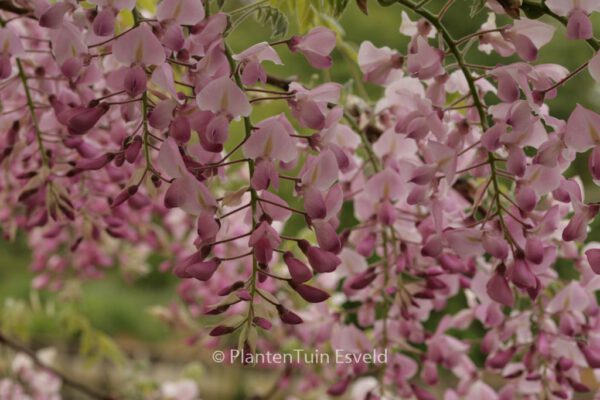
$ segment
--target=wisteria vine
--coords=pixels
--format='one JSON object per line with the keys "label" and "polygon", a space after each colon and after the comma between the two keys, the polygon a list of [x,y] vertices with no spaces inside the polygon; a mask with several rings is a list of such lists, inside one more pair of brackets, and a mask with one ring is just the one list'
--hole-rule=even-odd
{"label": "wisteria vine", "polygon": [[[338,349],[358,354],[376,350],[390,352],[386,364],[358,362],[318,368],[308,362],[298,365],[298,380],[287,367],[276,388],[365,398],[465,399],[571,399],[575,393],[594,391],[584,374],[600,379],[600,322],[596,291],[600,289],[600,244],[587,242],[589,226],[600,210],[599,203],[586,202],[581,179],[565,177],[579,153],[589,153],[589,174],[600,183],[600,115],[578,104],[566,121],[553,116],[546,102],[558,96],[564,83],[586,71],[600,82],[600,47],[589,15],[600,10],[597,0],[492,0],[472,2],[490,13],[479,31],[454,39],[443,18],[455,2],[448,0],[437,13],[430,12],[430,1],[378,0],[402,17],[400,33],[411,39],[405,52],[364,41],[355,58],[362,74],[359,95],[326,77],[306,82],[276,74],[283,52],[299,53],[316,72],[330,69],[336,45],[349,58],[348,45],[331,27],[317,26],[302,34],[233,50],[229,37],[249,15],[265,13],[263,0],[223,12],[221,3],[196,0],[161,0],[153,12],[136,6],[135,0],[0,1],[0,127],[0,219],[5,239],[25,233],[33,254],[34,288],[58,291],[70,280],[101,279],[105,270],[117,264],[127,275],[136,273],[152,253],[162,256],[161,270],[182,279],[177,289],[183,306],[162,316],[188,332],[190,345],[237,346],[247,354],[296,346],[326,352]],[[567,39],[587,42],[592,52],[588,62],[571,71],[557,64],[535,64],[539,50],[557,35],[555,23],[565,26]],[[471,64],[466,57],[473,50],[521,60],[493,66]],[[185,310],[203,326],[199,331],[177,318]],[[363,84],[381,88],[378,100],[371,100]],[[497,15],[508,15],[509,24],[496,26]],[[561,274],[557,266],[567,263],[571,274]],[[444,379],[443,391],[429,389]]]}

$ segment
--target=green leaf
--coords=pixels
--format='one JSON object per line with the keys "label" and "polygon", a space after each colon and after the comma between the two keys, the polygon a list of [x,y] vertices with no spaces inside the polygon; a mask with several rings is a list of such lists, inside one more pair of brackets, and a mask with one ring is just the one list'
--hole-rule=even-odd
{"label": "green leaf", "polygon": [[343,12],[347,7],[349,3],[349,0],[325,0],[327,1],[328,9],[328,14],[333,17],[335,18],[339,18]]}
{"label": "green leaf", "polygon": [[473,0],[473,2],[470,7],[470,17],[473,17],[483,10],[485,8],[486,0]]}
{"label": "green leaf", "polygon": [[266,25],[270,25],[272,30],[271,39],[278,39],[282,38],[287,34],[288,30],[288,20],[285,14],[278,9],[270,6],[262,6],[257,9],[255,16],[257,22]]}

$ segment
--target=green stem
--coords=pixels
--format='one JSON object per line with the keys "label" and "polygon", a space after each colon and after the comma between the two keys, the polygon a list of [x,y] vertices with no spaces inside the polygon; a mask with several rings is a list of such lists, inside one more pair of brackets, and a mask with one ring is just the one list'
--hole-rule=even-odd
{"label": "green stem", "polygon": [[[252,256],[252,274],[250,278],[250,298],[248,310],[248,315],[247,319],[248,329],[250,329],[254,315],[254,300],[257,289],[256,284],[258,272],[258,264],[254,253]],[[252,221],[252,231],[256,228],[257,222],[255,217],[258,201],[258,196],[255,190],[250,186]],[[250,117],[243,117],[244,131],[244,141],[248,140],[252,133],[252,125]],[[237,70],[233,59],[231,50],[228,45],[225,45],[225,52],[229,62],[232,72]],[[250,179],[253,176],[255,167],[254,160],[250,159],[248,161]],[[234,73],[234,78],[236,83],[242,91],[245,90],[238,73]]]}
{"label": "green stem", "polygon": [[35,112],[35,106],[27,82],[27,78],[23,67],[20,59],[18,57],[16,60],[19,76],[21,81],[23,85],[26,96],[27,102],[27,106],[30,112],[31,117],[34,128],[36,139],[41,156],[43,165],[48,166],[49,162],[47,153],[43,144],[41,131],[40,131],[37,119]]}

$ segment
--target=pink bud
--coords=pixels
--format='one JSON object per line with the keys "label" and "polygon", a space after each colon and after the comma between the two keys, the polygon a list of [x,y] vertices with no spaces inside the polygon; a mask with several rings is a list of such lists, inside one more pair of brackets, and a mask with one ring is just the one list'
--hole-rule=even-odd
{"label": "pink bud", "polygon": [[428,237],[424,245],[421,250],[421,254],[424,256],[433,257],[438,257],[441,253],[443,248],[441,235],[433,234]]}
{"label": "pink bud", "polygon": [[185,273],[191,277],[197,279],[201,281],[208,281],[216,271],[221,262],[218,258],[214,258],[208,261],[201,261],[190,265],[185,268]]}
{"label": "pink bud", "polygon": [[261,317],[256,316],[256,317],[253,318],[253,322],[255,325],[260,327],[265,330],[270,330],[272,326],[272,323],[266,319]]}
{"label": "pink bud", "polygon": [[519,147],[510,147],[509,154],[506,166],[507,170],[511,173],[519,177],[524,175],[527,161],[526,156],[523,150]]}
{"label": "pink bud", "polygon": [[190,140],[191,136],[191,126],[189,120],[186,116],[182,115],[178,115],[172,122],[170,126],[169,133],[170,136],[173,137],[178,144],[185,144]]}
{"label": "pink bud", "polygon": [[288,42],[288,46],[292,52],[300,52],[305,56],[307,60],[313,67],[322,69],[331,67],[332,60],[329,55],[336,45],[336,38],[335,33],[328,29],[323,27],[318,27],[313,29],[308,33],[302,37],[296,36],[292,37]]}
{"label": "pink bud", "polygon": [[424,382],[429,385],[433,385],[437,384],[438,380],[438,374],[437,367],[436,363],[435,363],[431,361],[425,361],[421,376]]}
{"label": "pink bud", "polygon": [[360,290],[366,287],[375,280],[376,276],[377,276],[375,272],[374,268],[369,268],[369,269],[354,276],[350,281],[349,287],[354,290]]}
{"label": "pink bud", "polygon": [[509,249],[507,242],[503,238],[498,235],[494,234],[484,234],[482,239],[482,243],[485,250],[488,253],[492,256],[502,260],[506,259],[508,257]]}
{"label": "pink bud", "polygon": [[276,306],[280,318],[283,323],[293,325],[301,324],[303,322],[302,318],[298,316],[298,315],[281,305]]}
{"label": "pink bud", "polygon": [[11,62],[10,55],[6,53],[2,53],[1,55],[0,53],[0,80],[7,79],[5,78],[11,77],[10,76],[12,72],[12,66]]}
{"label": "pink bud", "polygon": [[223,149],[223,145],[227,139],[229,127],[229,121],[225,116],[221,115],[212,119],[208,124],[203,132],[199,132],[200,145],[207,151],[217,153],[221,152]]}
{"label": "pink bud", "polygon": [[397,213],[395,208],[390,202],[386,200],[380,207],[378,213],[378,220],[381,224],[386,225],[392,225],[395,221],[397,217]]}
{"label": "pink bud", "polygon": [[311,303],[319,303],[327,300],[330,296],[328,293],[322,290],[315,287],[303,284],[298,284],[293,281],[289,281],[289,285],[305,300]]}
{"label": "pink bud", "polygon": [[518,257],[508,269],[508,275],[511,281],[517,286],[524,289],[536,287],[536,277],[532,272],[529,266],[525,260]]}
{"label": "pink bud", "polygon": [[61,71],[66,78],[72,79],[76,78],[79,74],[83,66],[83,61],[78,57],[71,57],[64,62],[60,67]]}
{"label": "pink bud", "polygon": [[81,159],[77,161],[76,168],[80,170],[97,170],[102,168],[112,161],[115,155],[112,153],[106,153],[92,159]]}
{"label": "pink bud", "polygon": [[128,69],[126,73],[125,73],[123,86],[127,94],[132,97],[136,97],[140,95],[146,91],[147,83],[147,78],[146,74],[144,70],[139,64]]}
{"label": "pink bud", "polygon": [[455,255],[447,253],[439,255],[438,260],[441,266],[446,270],[452,273],[457,273],[464,272],[465,268],[464,263],[461,258]]}
{"label": "pink bud", "polygon": [[220,228],[219,224],[212,213],[202,212],[199,216],[197,222],[197,231],[199,238],[203,241],[208,241],[213,240],[216,236]]}
{"label": "pink bud", "polygon": [[500,350],[490,357],[486,358],[486,366],[495,369],[501,369],[505,367],[512,358],[515,351],[514,347],[506,350]]}
{"label": "pink bud", "polygon": [[137,157],[140,152],[142,145],[142,140],[140,136],[139,135],[134,137],[132,141],[128,144],[125,150],[125,159],[130,163],[134,163]]}
{"label": "pink bud", "polygon": [[486,290],[491,299],[497,302],[506,306],[511,307],[514,305],[514,297],[512,292],[505,277],[500,272],[495,272],[488,282],[486,286]]}
{"label": "pink bud", "polygon": [[41,27],[53,29],[60,27],[61,24],[62,26],[64,15],[71,9],[71,5],[67,2],[58,2],[51,6],[40,16],[39,20],[39,24]]}
{"label": "pink bud", "polygon": [[327,391],[327,394],[331,396],[340,396],[345,393],[347,389],[350,382],[350,378],[346,377],[330,386]]}
{"label": "pink bud", "polygon": [[585,252],[586,257],[591,268],[596,274],[600,274],[600,249],[590,249]]}
{"label": "pink bud", "polygon": [[330,223],[326,222],[323,222],[315,224],[315,231],[317,239],[318,244],[322,249],[335,254],[341,252],[342,245],[340,239],[337,234],[334,228]]}
{"label": "pink bud", "polygon": [[321,193],[317,190],[313,188],[309,187],[304,194],[304,206],[305,210],[309,216],[313,219],[321,219],[325,217],[327,213],[325,202]]}
{"label": "pink bud", "polygon": [[561,315],[559,323],[559,329],[562,334],[568,336],[573,336],[577,331],[577,324],[575,320],[571,314],[565,313]]}
{"label": "pink bud", "polygon": [[109,106],[105,104],[101,104],[101,105],[94,107],[81,108],[78,112],[74,113],[67,121],[67,126],[69,130],[69,133],[76,135],[81,135],[89,131],[108,110]]}
{"label": "pink bud", "polygon": [[96,35],[101,37],[110,36],[114,34],[115,21],[115,16],[113,10],[108,7],[103,9],[100,13],[98,13],[93,22],[93,30]]}
{"label": "pink bud", "polygon": [[519,185],[516,191],[515,197],[515,201],[518,206],[521,210],[526,212],[530,212],[534,210],[537,203],[537,196],[535,192],[531,187],[527,186]]}
{"label": "pink bud", "polygon": [[220,325],[210,330],[209,335],[214,337],[218,336],[222,336],[231,333],[235,331],[235,327],[233,327]]}
{"label": "pink bud", "polygon": [[369,257],[374,250],[377,244],[377,236],[374,232],[370,232],[365,236],[361,239],[357,245],[356,250],[359,254],[365,257]]}
{"label": "pink bud", "polygon": [[588,344],[586,345],[582,343],[578,343],[578,347],[583,354],[590,368],[596,369],[600,367],[600,350],[597,349]]}
{"label": "pink bud", "polygon": [[584,9],[579,8],[575,8],[571,13],[567,25],[567,38],[574,40],[585,40],[589,39],[593,37],[593,25]]}
{"label": "pink bud", "polygon": [[539,264],[543,261],[544,257],[544,245],[540,238],[534,237],[528,237],[526,243],[525,252],[525,256],[527,260],[535,264]]}
{"label": "pink bud", "polygon": [[126,188],[117,195],[111,204],[111,207],[114,208],[120,205],[126,201],[131,197],[137,193],[138,187],[137,185],[132,185]]}
{"label": "pink bud", "polygon": [[595,146],[590,155],[588,161],[589,169],[591,173],[592,177],[596,183],[600,182],[600,146]]}
{"label": "pink bud", "polygon": [[288,270],[293,281],[297,283],[302,283],[307,281],[312,278],[312,274],[308,266],[298,259],[293,256],[291,252],[286,251],[283,257],[284,261],[288,268]]}
{"label": "pink bud", "polygon": [[314,270],[321,273],[331,272],[335,270],[341,263],[341,259],[334,254],[314,246],[310,246],[305,249],[302,249],[306,255],[308,259],[309,263]]}

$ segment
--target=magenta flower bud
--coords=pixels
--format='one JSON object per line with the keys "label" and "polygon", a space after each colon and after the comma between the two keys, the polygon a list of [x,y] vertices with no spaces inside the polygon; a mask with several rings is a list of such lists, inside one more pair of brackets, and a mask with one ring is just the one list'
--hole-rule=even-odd
{"label": "magenta flower bud", "polygon": [[487,234],[487,233],[483,235],[482,242],[484,249],[488,253],[492,256],[502,260],[507,259],[509,251],[509,247],[507,243],[501,236],[493,234]]}
{"label": "magenta flower bud", "polygon": [[377,242],[377,236],[374,232],[370,232],[360,240],[358,244],[356,249],[359,254],[365,257],[369,257],[375,249]]}
{"label": "magenta flower bud", "polygon": [[201,261],[190,265],[185,268],[185,273],[191,277],[201,281],[208,281],[213,275],[219,266],[221,262],[218,258],[214,258],[207,261]]}
{"label": "magenta flower bud", "polygon": [[380,206],[377,217],[379,222],[384,225],[392,225],[395,221],[397,217],[397,212],[394,206],[388,201],[384,201],[382,205]]}
{"label": "magenta flower bud", "polygon": [[298,284],[293,281],[288,281],[289,285],[305,300],[311,303],[320,303],[328,299],[330,296],[328,293],[322,290],[315,287],[303,284]]}
{"label": "magenta flower bud", "polygon": [[334,254],[314,246],[310,246],[302,251],[306,254],[309,263],[314,270],[321,273],[333,272],[341,263],[341,259]]}
{"label": "magenta flower bud", "polygon": [[429,257],[438,257],[441,253],[443,248],[441,235],[435,234],[431,234],[433,235],[428,236],[424,245],[421,250],[421,255]]}
{"label": "magenta flower bud", "polygon": [[585,252],[586,257],[591,268],[596,274],[600,274],[600,249],[590,249]]}
{"label": "magenta flower bud", "polygon": [[272,327],[272,323],[268,320],[264,318],[257,316],[253,318],[253,322],[256,326],[260,327],[265,330],[270,330]]}
{"label": "magenta flower bud", "polygon": [[461,258],[455,255],[447,253],[443,253],[438,257],[438,261],[443,268],[448,271],[452,273],[457,273],[464,272],[465,268],[464,263]]}
{"label": "magenta flower bud", "polygon": [[244,282],[242,281],[237,281],[232,284],[221,289],[217,294],[220,296],[226,296],[235,291],[240,289],[244,287]]}
{"label": "magenta flower bud", "polygon": [[125,158],[128,163],[134,163],[138,156],[140,152],[142,145],[142,139],[139,135],[134,137],[132,141],[126,146],[125,153]]}
{"label": "magenta flower bud", "polygon": [[317,241],[320,247],[324,250],[335,254],[341,252],[342,245],[340,239],[337,234],[335,230],[331,224],[326,222],[315,224],[315,230]]}
{"label": "magenta flower bud", "polygon": [[565,313],[561,315],[559,323],[559,329],[561,333],[567,336],[574,336],[577,331],[577,324],[575,320],[571,314]]}
{"label": "magenta flower bud", "polygon": [[521,258],[517,258],[514,262],[508,269],[508,276],[511,281],[518,287],[525,289],[531,288],[535,288],[537,284],[535,275],[532,272],[528,264],[525,260]]}
{"label": "magenta flower bud", "polygon": [[288,251],[286,251],[283,256],[284,261],[287,266],[292,280],[297,283],[302,283],[307,281],[312,278],[312,274],[308,266],[304,263],[298,259],[294,257],[292,253]]}
{"label": "magenta flower bud", "polygon": [[426,185],[430,183],[433,179],[435,177],[436,169],[435,167],[429,165],[425,165],[416,168],[413,172],[410,182],[414,183],[418,185]]}
{"label": "magenta flower bud", "polygon": [[327,215],[327,211],[325,202],[321,193],[317,190],[313,188],[308,188],[304,193],[304,206],[305,210],[311,219],[323,219]]}
{"label": "magenta flower bud", "polygon": [[590,392],[590,388],[586,385],[580,382],[576,381],[570,377],[565,378],[569,384],[573,389],[575,392],[580,393],[585,393]]}
{"label": "magenta flower bud", "polygon": [[561,356],[558,361],[556,365],[557,369],[560,371],[567,371],[572,368],[574,364],[573,360],[568,358],[564,357]]}
{"label": "magenta flower bud", "polygon": [[58,2],[51,6],[40,16],[39,20],[39,24],[41,27],[53,29],[59,28],[61,24],[62,26],[64,15],[71,9],[71,5],[67,2]]}
{"label": "magenta flower bud", "polygon": [[425,361],[421,376],[424,382],[429,385],[433,385],[437,384],[438,380],[438,374],[437,367],[436,363],[435,363],[431,361]]}
{"label": "magenta flower bud", "polygon": [[514,146],[510,148],[507,163],[506,165],[507,171],[519,177],[523,176],[526,170],[527,158],[522,148]]}
{"label": "magenta flower bud", "polygon": [[303,322],[302,318],[282,305],[277,305],[279,306],[276,306],[279,316],[282,322],[286,324],[293,325],[301,324]]}
{"label": "magenta flower bud", "polygon": [[109,106],[105,104],[101,104],[95,107],[88,107],[82,108],[68,119],[67,124],[70,133],[74,135],[81,135],[89,131],[108,110]]}
{"label": "magenta flower bud", "polygon": [[111,207],[114,208],[120,205],[126,201],[131,197],[137,193],[138,187],[137,185],[132,185],[126,188],[117,195],[111,204]]}
{"label": "magenta flower bud", "polygon": [[595,146],[590,155],[588,161],[589,169],[594,180],[595,183],[600,182],[600,146]]}
{"label": "magenta flower bud", "polygon": [[112,161],[115,157],[114,153],[106,153],[92,159],[79,159],[76,164],[76,168],[79,170],[97,170],[102,168]]}
{"label": "magenta flower bud", "polygon": [[191,126],[188,118],[182,115],[178,115],[171,123],[169,131],[169,135],[175,139],[177,143],[181,144],[185,144],[190,140],[191,136]]}
{"label": "magenta flower bud", "polygon": [[525,256],[527,260],[535,264],[541,264],[544,258],[544,244],[540,238],[534,237],[529,237],[526,242],[525,251]]}
{"label": "magenta flower bud", "polygon": [[526,212],[530,212],[534,210],[538,200],[535,191],[531,187],[527,186],[519,185],[516,191],[515,197],[515,201],[518,206],[521,210]]}
{"label": "magenta flower bud", "polygon": [[245,289],[241,289],[236,292],[236,296],[240,299],[244,301],[250,301],[252,300],[252,296],[249,291]]}
{"label": "magenta flower bud", "polygon": [[169,125],[173,117],[173,112],[175,109],[177,103],[172,100],[166,100],[157,104],[155,108],[150,112],[148,117],[148,121],[151,126],[156,129],[166,129]]}
{"label": "magenta flower bud", "polygon": [[6,53],[2,53],[1,55],[0,53],[0,80],[7,79],[5,78],[11,77],[10,76],[12,72],[12,66],[11,62],[10,55]]}
{"label": "magenta flower bud", "polygon": [[223,150],[223,145],[228,138],[229,126],[229,121],[225,116],[221,115],[212,119],[207,125],[205,130],[199,133],[200,144],[206,151],[211,152],[218,153]]}
{"label": "magenta flower bud", "polygon": [[143,67],[139,65],[135,65],[126,71],[124,78],[123,86],[127,94],[132,97],[136,97],[140,95],[146,91],[147,83],[147,77]]}
{"label": "magenta flower bud", "polygon": [[567,27],[567,37],[572,40],[585,40],[589,39],[593,37],[593,25],[584,9],[579,8],[575,8],[571,13],[568,20]]}
{"label": "magenta flower bud", "polygon": [[486,366],[495,369],[501,369],[505,367],[511,360],[515,352],[514,348],[504,350],[500,350],[490,357],[486,358]]}
{"label": "magenta flower bud", "polygon": [[497,271],[493,275],[488,282],[486,286],[486,291],[492,300],[509,307],[513,307],[514,303],[514,296],[508,284],[507,280],[502,273]]}
{"label": "magenta flower bud", "polygon": [[103,9],[100,13],[98,13],[94,19],[93,24],[93,30],[96,35],[102,37],[109,36],[113,35],[115,26],[115,15],[113,11],[108,7]]}
{"label": "magenta flower bud", "polygon": [[212,241],[216,236],[220,229],[220,225],[212,213],[202,212],[199,216],[197,222],[197,233],[202,242],[207,241]]}
{"label": "magenta flower bud", "polygon": [[360,273],[356,275],[350,280],[349,287],[354,290],[360,290],[366,287],[372,283],[375,279],[377,275],[374,268],[369,268],[369,269]]}
{"label": "magenta flower bud", "polygon": [[[500,140],[503,134],[506,134],[506,126],[501,124],[496,124],[486,131],[485,131],[481,139],[481,143],[484,148],[490,152],[498,150],[502,145]],[[518,87],[517,89],[516,97],[518,98]]]}
{"label": "magenta flower bud", "polygon": [[268,238],[264,237],[257,240],[253,246],[254,254],[258,263],[263,265],[267,265],[271,259],[273,254],[273,248]]}
{"label": "magenta flower bud", "polygon": [[410,192],[407,198],[407,204],[411,205],[415,205],[419,204],[424,201],[427,195],[428,191],[428,187],[426,186],[415,186]]}
{"label": "magenta flower bud", "polygon": [[350,378],[346,377],[330,386],[327,391],[327,394],[331,396],[340,396],[345,393],[348,387],[350,382]]}
{"label": "magenta flower bud", "polygon": [[580,350],[584,356],[587,362],[589,367],[595,369],[600,368],[600,350],[592,347],[588,343],[588,346],[578,341],[578,346]]}
{"label": "magenta flower bud", "polygon": [[83,61],[78,57],[71,57],[64,62],[60,67],[61,71],[66,78],[72,79],[76,78],[79,74],[83,66]]}
{"label": "magenta flower bud", "polygon": [[225,335],[233,332],[237,329],[234,327],[227,326],[221,325],[219,325],[211,330],[209,333],[210,336],[216,337]]}

